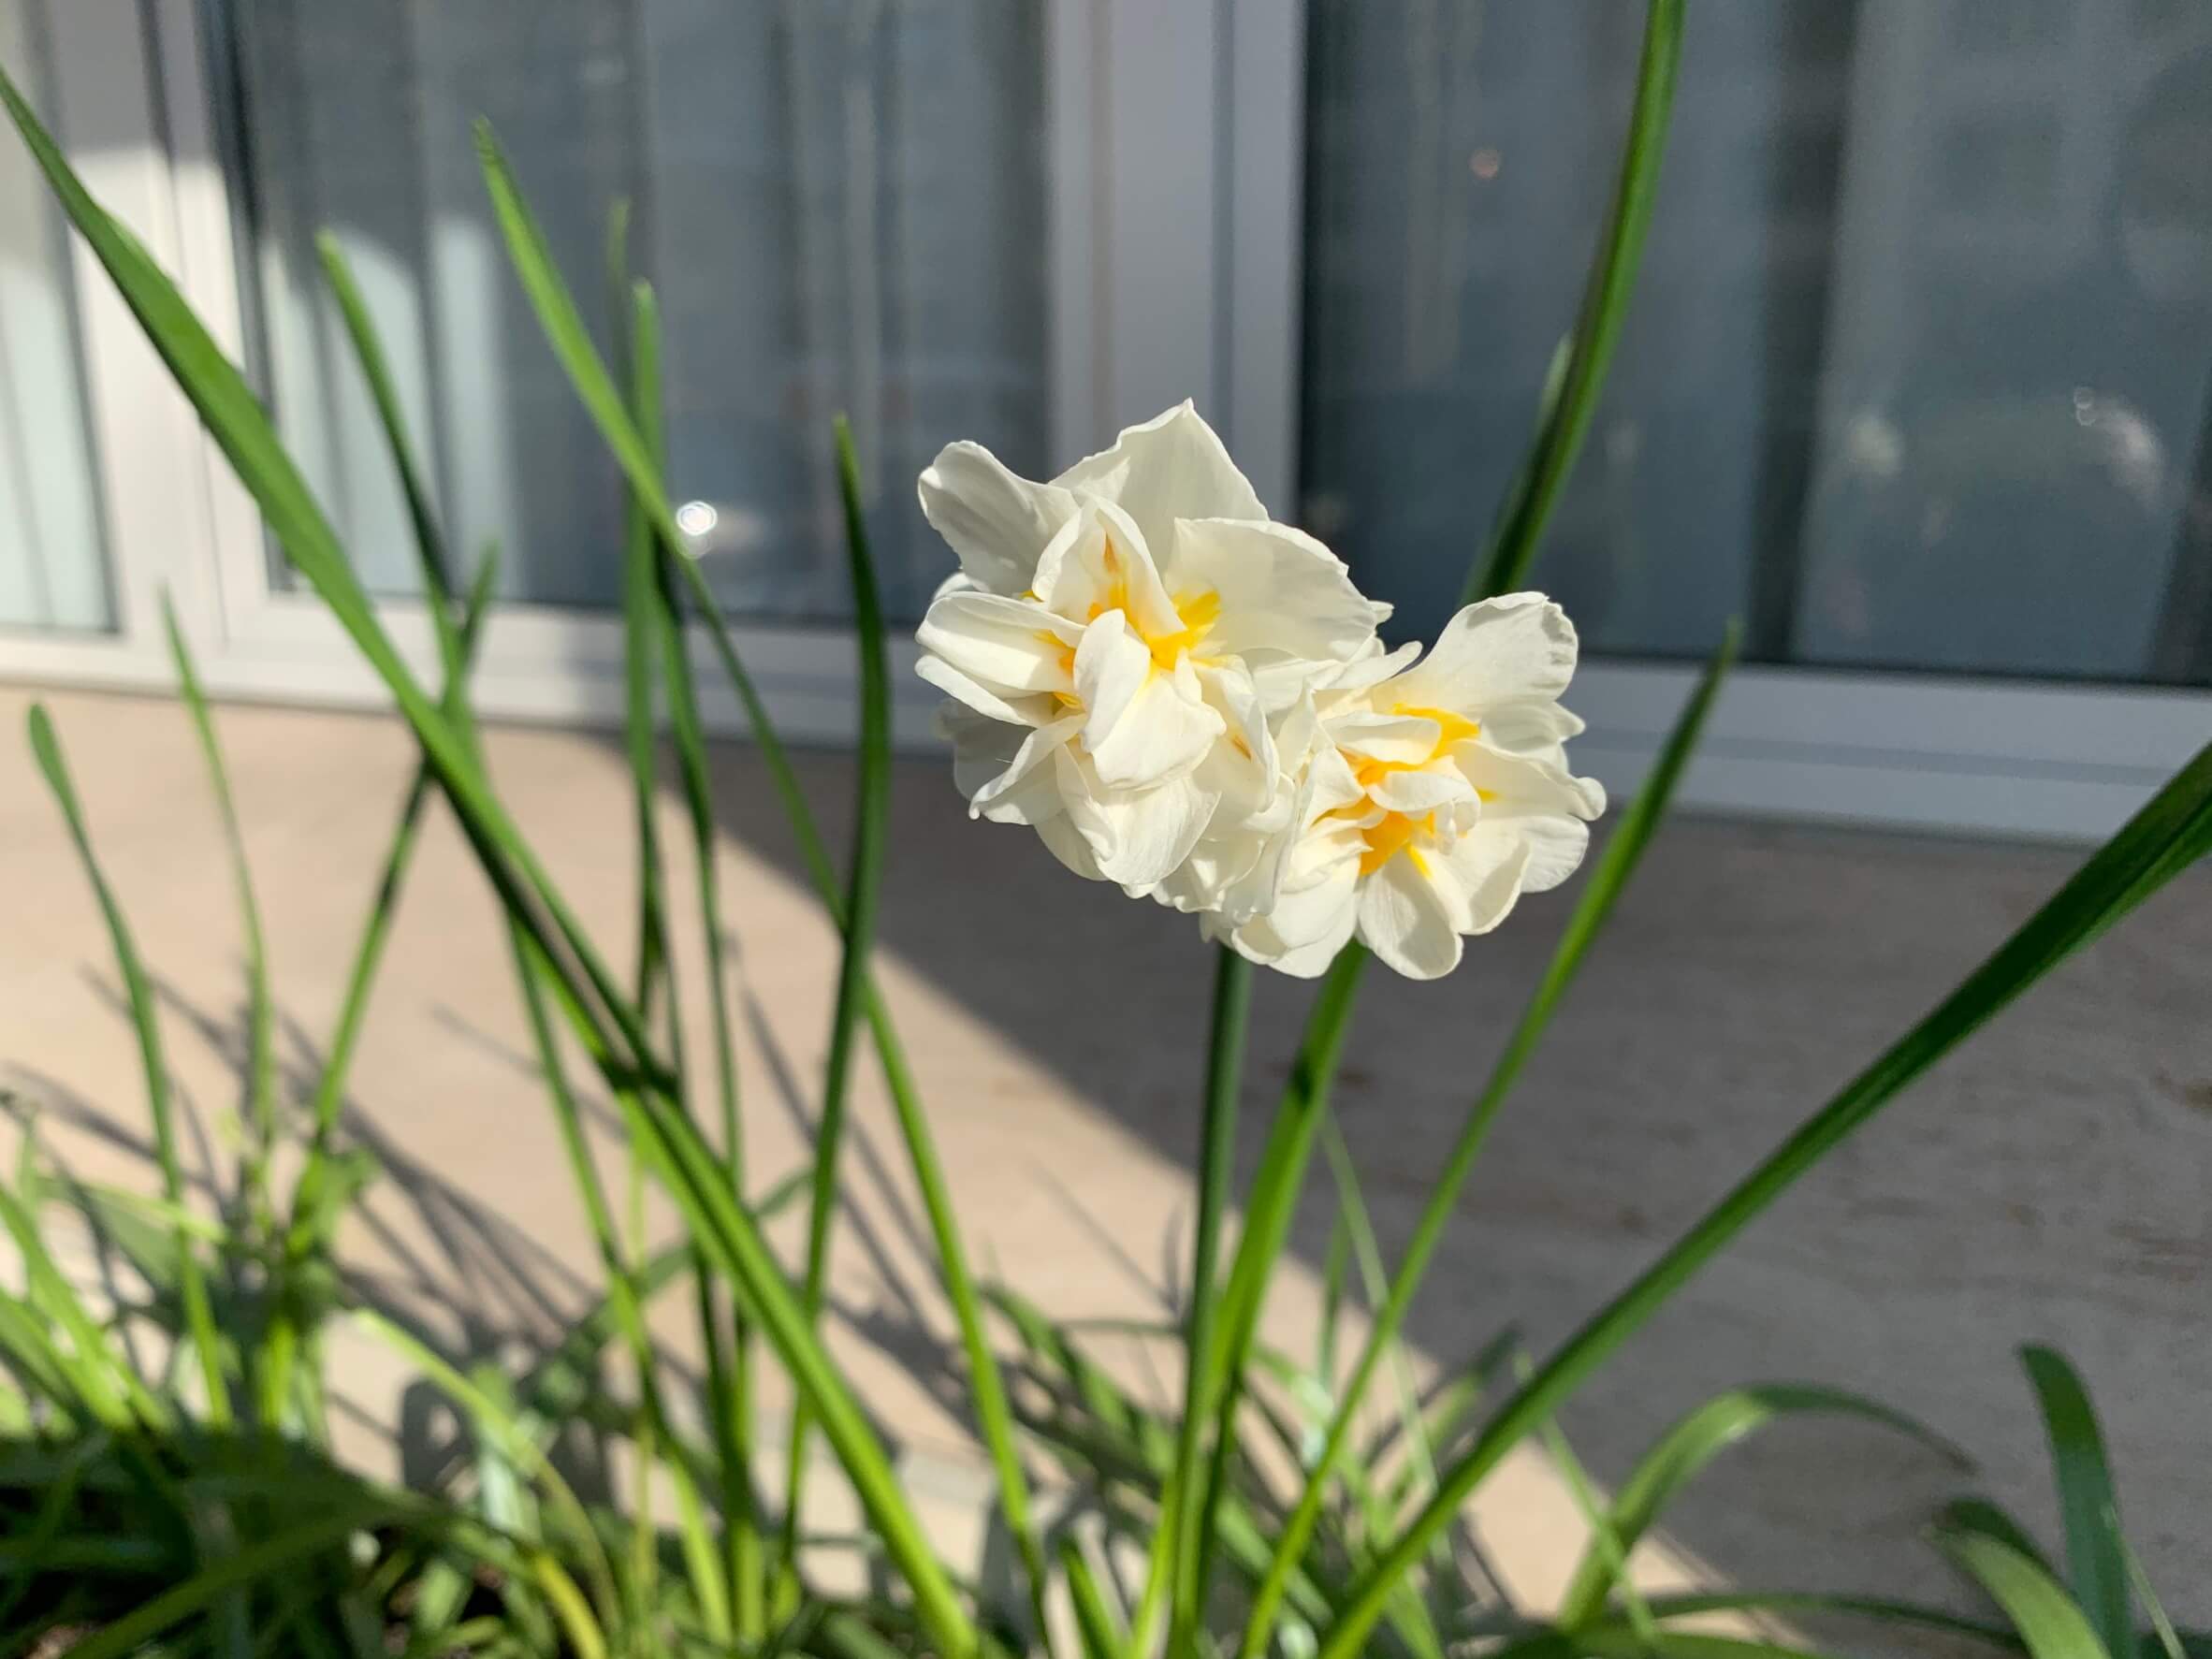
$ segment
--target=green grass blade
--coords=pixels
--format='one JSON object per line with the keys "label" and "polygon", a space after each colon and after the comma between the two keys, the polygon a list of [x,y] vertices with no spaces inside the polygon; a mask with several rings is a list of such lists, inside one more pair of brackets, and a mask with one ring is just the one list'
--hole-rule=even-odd
{"label": "green grass blade", "polygon": [[[883,625],[849,426],[840,415],[836,431],[859,672],[860,712],[854,833],[844,910],[844,939],[826,1061],[821,1111],[813,1137],[814,1161],[801,1304],[810,1324],[819,1324],[827,1291],[828,1248],[837,1201],[837,1185],[855,1039],[867,988],[867,970],[888,836],[890,695]],[[796,1547],[811,1422],[803,1399],[794,1410],[789,1445],[782,1569],[787,1576],[796,1572]]]}
{"label": "green grass blade", "polygon": [[[678,733],[695,743],[697,723],[690,705],[688,672],[661,674],[662,652],[682,649],[680,633],[666,627],[664,588],[650,516],[633,489],[628,492],[623,600],[626,687],[626,734],[632,766],[638,853],[638,1006],[649,1010],[656,982],[662,991],[679,1103],[691,1111],[677,988],[669,958],[671,934],[657,830],[658,774],[653,686],[664,678]],[[720,1586],[699,1592],[709,1635],[724,1642],[735,1635],[757,1640],[761,1603],[758,1533],[751,1491],[750,1377],[735,1375],[716,1281],[702,1257],[693,1285],[706,1375],[706,1409],[717,1448],[719,1497],[724,1520],[724,1553],[717,1569]],[[617,296],[629,305],[626,327],[633,408],[657,471],[665,464],[662,407],[662,339],[657,302],[650,286],[640,282]],[[702,848],[699,885],[710,938],[707,944],[719,1074],[726,1130],[733,1120],[735,1079],[725,1005],[711,832]],[[609,256],[619,267],[620,212]],[[701,1540],[687,1527],[687,1547],[695,1552]],[[692,812],[694,841],[698,847],[698,815]]]}
{"label": "green grass blade", "polygon": [[1597,255],[1589,272],[1563,371],[1547,394],[1535,439],[1480,558],[1471,565],[1463,604],[1519,587],[1569,477],[1590,425],[1631,297],[1656,195],[1679,65],[1684,0],[1652,0],[1648,9],[1635,102],[1617,189]]}
{"label": "green grass blade", "polygon": [[[691,837],[721,1124],[722,1158],[734,1189],[741,1188],[746,1166],[725,941],[720,918],[718,840],[704,735],[668,552],[656,545],[656,618],[668,706]],[[722,1469],[735,1621],[741,1640],[761,1640],[766,1618],[764,1554],[749,1477],[757,1444],[753,1336],[741,1310],[732,1306],[727,1381],[709,1405]],[[755,1206],[763,1219],[808,1189],[808,1171],[803,1170]]]}
{"label": "green grass blade", "polygon": [[[2036,1563],[1989,1534],[1939,1528],[1933,1537],[1939,1549],[2005,1612],[2033,1659],[2116,1659],[2101,1642],[2082,1610],[2063,1587]],[[2122,1656],[2133,1651],[2132,1639]]]}
{"label": "green grass blade", "polygon": [[2170,876],[2212,847],[2212,746],[2207,746],[2045,905],[1939,1006],[1808,1120],[1635,1281],[1580,1328],[1503,1408],[1448,1473],[1437,1493],[1361,1582],[1350,1605],[1322,1647],[1322,1659],[1350,1659],[1390,1595],[1391,1587],[1419,1559],[1430,1538],[1450,1522],[1467,1495],[1504,1456],[1725,1244],[1846,1137],[2017,997],[2148,895],[2153,871]]}
{"label": "green grass blade", "polygon": [[1058,1551],[1085,1659],[1123,1659],[1125,1637],[1080,1546],[1071,1536],[1061,1537]]}
{"label": "green grass blade", "polygon": [[[1733,1389],[1700,1404],[1668,1429],[1637,1465],[1620,1490],[1606,1518],[1608,1531],[1624,1554],[1654,1525],[1666,1506],[1720,1453],[1782,1418],[1810,1414],[1841,1415],[1881,1425],[1916,1440],[1959,1464],[1966,1461],[1957,1447],[1914,1419],[1879,1403],[1847,1391],[1805,1384],[1775,1383]],[[1608,1590],[1619,1580],[1619,1568],[1594,1545],[1584,1555],[1561,1599],[1553,1621],[1572,1630],[1604,1613]]]}
{"label": "green grass blade", "polygon": [[249,1000],[245,1126],[248,1148],[240,1182],[248,1218],[266,1236],[274,1229],[268,1169],[279,1130],[273,1009],[264,928],[229,778],[214,720],[171,604],[165,593],[162,605],[163,621],[180,688],[207,766],[237,890],[246,962]]}
{"label": "green grass blade", "polygon": [[2020,1355],[2035,1390],[2049,1442],[2065,1540],[2069,1581],[2082,1609],[2108,1652],[2124,1657],[2132,1653],[2135,1634],[2126,1558],[2120,1545],[2113,1482],[2099,1422],[2080,1379],[2063,1357],[2048,1347],[2030,1346]]}
{"label": "green grass blade", "polygon": [[353,273],[334,235],[325,230],[316,236],[317,254],[369,390],[387,448],[399,475],[413,531],[425,600],[437,636],[444,677],[449,689],[465,678],[460,630],[451,611],[456,584],[447,547],[424,472],[417,458],[386,357]]}
{"label": "green grass blade", "polygon": [[1943,1506],[1936,1524],[1943,1529],[1986,1534],[2030,1560],[2047,1574],[2057,1575],[2057,1569],[2018,1520],[1990,1501],[1977,1497],[1959,1497]]}
{"label": "green grass blade", "polygon": [[[1324,1115],[1322,1126],[1323,1150],[1338,1192],[1340,1218],[1349,1253],[1357,1264],[1368,1306],[1379,1309],[1387,1303],[1389,1289],[1378,1242],[1349,1151],[1332,1110]],[[1410,1464],[1426,1491],[1433,1488],[1435,1480],[1433,1448],[1419,1407],[1417,1386],[1403,1344],[1394,1340],[1385,1345],[1397,1394],[1397,1421]],[[1330,1390],[1332,1415],[1336,1390]]]}
{"label": "green grass blade", "polygon": [[2017,1653],[2022,1649],[2018,1638],[2008,1629],[1961,1617],[1945,1609],[1890,1598],[1817,1592],[1719,1591],[1681,1593],[1650,1597],[1647,1604],[1655,1618],[1662,1620],[1723,1613],[1803,1614],[1843,1617],[1972,1640]]}
{"label": "green grass blade", "polygon": [[[418,761],[396,823],[352,964],[311,1109],[313,1130],[310,1169],[318,1151],[326,1155],[343,1106],[347,1080],[366,1018],[371,992],[397,912],[398,901],[418,841],[424,812],[437,779],[428,761]],[[479,565],[466,602],[461,633],[463,683],[448,689],[444,706],[449,718],[458,718],[465,708],[466,673],[473,667],[487,619],[498,561],[489,551]],[[304,1176],[295,1195],[310,1190]],[[295,1215],[300,1211],[299,1198],[295,1196]]]}
{"label": "green grass blade", "polygon": [[1641,861],[1667,809],[1735,657],[1739,634],[1732,624],[1676,720],[1646,780],[1594,862],[1552,956],[1461,1128],[1340,1398],[1321,1453],[1277,1543],[1276,1571],[1271,1573],[1255,1600],[1241,1650],[1244,1659],[1252,1659],[1262,1651],[1280,1595],[1279,1576],[1304,1548],[1318,1516],[1329,1478],[1344,1454],[1361,1404],[1378,1363],[1401,1328],[1494,1122]]}
{"label": "green grass blade", "polygon": [[2114,1534],[2124,1561],[2136,1600],[2150,1622],[2161,1652],[2168,1659],[2188,1659],[2187,1649],[2178,1632],[2168,1616],[2138,1556],[2118,1526],[2116,1515],[2113,1519]]}
{"label": "green grass blade", "polygon": [[[542,983],[552,970],[533,941],[517,926],[509,925],[513,955],[535,1052],[564,1150],[608,1284],[609,1301],[628,1345],[636,1375],[647,1433],[656,1445],[673,1447],[658,1360],[609,1202],[584,1132],[581,1113],[561,1062]],[[716,1553],[705,1531],[703,1512],[690,1472],[680,1458],[671,1455],[663,1461],[679,1502],[679,1535],[702,1616],[715,1639],[727,1641],[731,1633],[729,1603]]]}
{"label": "green grass blade", "polygon": [[49,1253],[33,1215],[0,1183],[0,1227],[14,1240],[22,1259],[29,1300],[24,1317],[34,1323],[41,1314],[67,1338],[66,1348],[50,1342],[40,1346],[50,1369],[57,1369],[100,1423],[114,1433],[127,1433],[139,1422],[156,1430],[169,1426],[170,1414],[112,1347],[99,1325]]}
{"label": "green grass blade", "polygon": [[756,1225],[728,1189],[720,1162],[687,1118],[662,1100],[630,1093],[619,1098],[633,1135],[660,1170],[664,1185],[696,1237],[704,1242],[781,1359],[797,1390],[806,1394],[892,1562],[913,1592],[919,1615],[944,1653],[964,1656],[975,1652],[976,1633],[900,1490],[880,1441],[820,1340]]}
{"label": "green grass blade", "polygon": [[[659,1078],[666,1071],[589,938],[492,792],[457,734],[410,671],[382,626],[332,528],[277,437],[268,415],[243,377],[139,243],[95,203],[11,80],[0,74],[0,97],[67,216],[109,276],[290,559],[390,690],[455,805],[504,905],[536,933],[548,953],[567,953],[596,1000],[587,1010],[622,1067]],[[564,974],[565,996],[584,998]]]}
{"label": "green grass blade", "polygon": [[1186,1337],[1186,1387],[1170,1494],[1175,1532],[1169,1649],[1171,1656],[1192,1652],[1204,1610],[1200,1600],[1199,1506],[1181,1498],[1197,1490],[1208,1406],[1218,1388],[1213,1373],[1218,1296],[1218,1248],[1222,1222],[1228,1204],[1235,1151],[1237,1107],[1252,987],[1252,964],[1233,950],[1222,946],[1217,952],[1202,1121],[1199,1196],[1189,1281],[1190,1306]]}
{"label": "green grass blade", "polygon": [[399,1353],[470,1419],[477,1433],[496,1441],[506,1457],[538,1485],[561,1516],[589,1562],[607,1608],[619,1606],[612,1564],[584,1506],[552,1462],[517,1420],[516,1414],[415,1335],[375,1309],[356,1308],[352,1322]]}
{"label": "green grass blade", "polygon": [[[177,1143],[168,1070],[163,1050],[153,994],[124,918],[93,851],[86,822],[48,714],[42,705],[34,705],[28,715],[29,738],[37,765],[54,795],[107,924],[132,1014],[146,1085],[165,1198],[181,1208],[185,1204],[186,1187]],[[181,1229],[178,1237],[179,1287],[192,1355],[199,1370],[206,1396],[204,1409],[211,1427],[226,1428],[232,1419],[227,1380],[204,1275],[189,1237]],[[4,75],[0,75],[0,95],[13,95]]]}

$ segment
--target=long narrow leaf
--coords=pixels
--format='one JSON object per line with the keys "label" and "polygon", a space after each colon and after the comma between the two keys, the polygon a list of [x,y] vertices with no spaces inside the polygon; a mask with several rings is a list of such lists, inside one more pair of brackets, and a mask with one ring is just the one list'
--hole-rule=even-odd
{"label": "long narrow leaf", "polygon": [[2086,1390],[2066,1359],[2051,1348],[2032,1346],[2022,1349],[2022,1361],[2035,1390],[2049,1442],[2065,1538],[2069,1580],[2082,1609],[2104,1647],[2116,1656],[2132,1654],[2134,1634],[2127,1561],[2119,1543],[2114,1487],[2100,1426]]}
{"label": "long narrow leaf", "polygon": [[2132,1652],[2132,1641],[2121,1655],[2114,1655],[2102,1644],[2082,1610],[2061,1585],[2037,1564],[1991,1535],[1961,1530],[1938,1529],[1934,1542],[1958,1567],[1983,1588],[2006,1614],[2033,1659],[2122,1659]]}
{"label": "long narrow leaf", "polygon": [[1734,1237],[1837,1145],[1928,1069],[2088,940],[2103,932],[2154,890],[2153,875],[2169,878],[2212,847],[2212,746],[2207,746],[2021,927],[1938,1007],[1807,1121],[1630,1286],[1590,1319],[1503,1408],[1448,1473],[1438,1492],[1360,1583],[1346,1610],[1323,1645],[1322,1659],[1350,1659],[1383,1608],[1394,1583],[1419,1560],[1429,1539],[1450,1521],[1468,1494],[1508,1451]]}
{"label": "long narrow leaf", "polygon": [[[1609,1531],[1624,1554],[1649,1531],[1669,1501],[1721,1452],[1783,1417],[1811,1414],[1841,1415],[1878,1424],[1917,1440],[1957,1463],[1965,1460],[1956,1446],[1907,1415],[1855,1393],[1805,1384],[1777,1383],[1734,1389],[1700,1404],[1664,1433],[1623,1482],[1607,1516]],[[1619,1571],[1594,1545],[1585,1554],[1560,1602],[1554,1622],[1572,1630],[1603,1612],[1607,1592]]]}
{"label": "long narrow leaf", "polygon": [[811,1399],[819,1419],[889,1556],[914,1593],[918,1612],[941,1648],[949,1654],[965,1655],[974,1651],[975,1632],[896,1482],[880,1444],[808,1319],[756,1225],[727,1189],[720,1161],[688,1119],[658,1099],[626,1093],[620,1100],[633,1133],[652,1158],[695,1236],[705,1242],[790,1372],[795,1387]]}
{"label": "long narrow leaf", "polygon": [[[814,1132],[814,1162],[801,1304],[810,1323],[819,1324],[827,1290],[828,1248],[837,1203],[837,1184],[855,1039],[866,992],[867,973],[888,834],[890,699],[884,633],[850,429],[840,416],[836,433],[858,662],[860,706],[854,832],[847,888],[842,953],[830,1033],[821,1111]],[[784,1571],[793,1573],[811,1416],[803,1398],[793,1415],[786,1489]],[[1041,1582],[1041,1563],[1026,1561],[1033,1585]]]}
{"label": "long narrow leaf", "polygon": [[245,953],[249,1001],[246,1105],[247,1152],[240,1186],[249,1216],[265,1233],[274,1225],[269,1191],[269,1165],[278,1130],[273,1007],[265,932],[228,773],[213,718],[171,604],[165,593],[162,607],[165,631],[184,701],[207,766],[235,882]]}
{"label": "long narrow leaf", "polygon": [[[49,717],[42,705],[34,705],[28,715],[29,738],[37,764],[63,813],[68,830],[107,924],[134,1023],[145,1081],[165,1197],[172,1205],[184,1206],[186,1190],[174,1124],[169,1078],[153,992],[121,909],[93,851],[85,819]],[[232,1421],[228,1388],[206,1283],[191,1238],[180,1228],[177,1244],[181,1295],[191,1349],[198,1366],[206,1396],[205,1410],[211,1426],[225,1428]],[[15,96],[4,75],[0,74],[0,96]]]}

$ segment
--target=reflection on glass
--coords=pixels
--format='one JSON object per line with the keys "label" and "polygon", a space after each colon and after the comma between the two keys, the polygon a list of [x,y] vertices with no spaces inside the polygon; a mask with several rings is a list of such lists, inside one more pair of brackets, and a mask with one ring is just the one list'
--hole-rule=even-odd
{"label": "reflection on glass", "polygon": [[1025,1],[484,0],[432,7],[395,0],[271,0],[231,9],[237,81],[232,117],[254,218],[263,367],[284,429],[339,516],[371,586],[388,593],[414,588],[405,514],[313,259],[313,231],[335,228],[393,354],[408,413],[438,460],[437,490],[458,546],[501,543],[512,596],[548,604],[611,604],[618,594],[619,483],[512,281],[477,174],[468,124],[480,112],[497,126],[572,284],[596,323],[606,311],[606,224],[618,197],[633,203],[633,263],[658,284],[664,319],[672,491],[720,596],[735,611],[788,618],[839,616],[847,610],[828,419],[849,409],[866,465],[888,606],[916,616],[945,562],[921,521],[910,479],[949,437],[976,436],[1032,471],[1046,470],[1041,21]]}
{"label": "reflection on glass", "polygon": [[[11,138],[0,147],[0,626],[104,632],[114,626],[83,383],[82,359],[65,226],[29,153]],[[0,63],[26,89],[45,120],[53,122],[49,18],[44,0],[0,0]]]}
{"label": "reflection on glass", "polygon": [[[1642,281],[1605,401],[1538,569],[1598,649],[1644,655],[1701,652],[1727,612],[1747,616],[1757,653],[1772,661],[2120,679],[2212,681],[2212,468],[2206,464],[2212,352],[2212,8],[2114,0],[1994,7],[1969,0],[1772,0],[1768,5],[1691,7],[1673,137]],[[1442,612],[1515,463],[1605,209],[1633,80],[1639,17],[1605,0],[1316,0],[1311,17],[1305,507],[1311,520],[1419,630]]]}

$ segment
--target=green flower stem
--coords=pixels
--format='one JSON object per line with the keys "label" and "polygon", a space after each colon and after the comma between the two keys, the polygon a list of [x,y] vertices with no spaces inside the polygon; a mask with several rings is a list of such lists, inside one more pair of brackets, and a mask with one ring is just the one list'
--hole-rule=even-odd
{"label": "green flower stem", "polygon": [[1218,1521],[1230,1477],[1230,1463],[1236,1443],[1235,1425],[1246,1365],[1269,1283],[1288,1236],[1318,1122],[1326,1106],[1368,954],[1356,941],[1341,951],[1321,982],[1287,1091],[1279,1105],[1252,1189],[1219,1317],[1221,1321],[1211,1367],[1217,1397],[1203,1405],[1214,1419],[1214,1439],[1205,1481],[1199,1492],[1193,1596],[1203,1607],[1220,1538]]}
{"label": "green flower stem", "polygon": [[[1252,964],[1229,945],[1218,947],[1202,1125],[1199,1196],[1189,1282],[1190,1305],[1186,1345],[1186,1386],[1170,1492],[1191,1493],[1199,1473],[1206,1410],[1216,1388],[1213,1368],[1217,1305],[1217,1256],[1222,1217],[1227,1206],[1235,1151],[1237,1108],[1252,986]],[[1179,1501],[1162,1507],[1171,1535],[1172,1583],[1169,1650],[1171,1656],[1191,1652],[1204,1609],[1200,1606],[1198,1506]]]}

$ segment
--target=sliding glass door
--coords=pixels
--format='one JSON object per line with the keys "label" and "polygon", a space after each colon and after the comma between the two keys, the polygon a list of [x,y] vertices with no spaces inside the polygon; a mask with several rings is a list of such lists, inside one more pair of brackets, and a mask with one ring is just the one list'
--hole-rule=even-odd
{"label": "sliding glass door", "polygon": [[[1600,653],[1646,658],[1701,653],[1728,614],[1745,617],[1754,662],[2107,683],[2212,685],[2212,8],[2104,2],[1991,6],[1973,0],[1769,0],[1691,8],[1673,137],[1642,280],[1608,395],[1540,572]],[[1636,64],[1637,9],[1601,0],[1412,0],[1383,6],[1313,0],[1303,455],[1308,518],[1375,589],[1427,621],[1449,603],[1452,552],[1476,543],[1515,462],[1604,204]]]}

